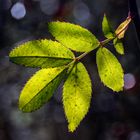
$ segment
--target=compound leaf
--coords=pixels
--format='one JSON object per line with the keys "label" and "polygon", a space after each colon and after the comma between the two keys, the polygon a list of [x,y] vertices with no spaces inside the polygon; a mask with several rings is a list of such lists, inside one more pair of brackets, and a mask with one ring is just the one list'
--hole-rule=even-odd
{"label": "compound leaf", "polygon": [[123,44],[120,39],[116,38],[113,40],[113,42],[114,46],[117,52],[122,55],[124,54],[124,48]]}
{"label": "compound leaf", "polygon": [[11,51],[9,57],[10,55],[10,60],[17,64],[20,64],[31,67],[39,67],[43,68],[56,67],[68,64],[69,63],[74,59],[74,55],[70,50],[59,43],[58,42],[45,39],[43,40],[30,41],[20,45]]}
{"label": "compound leaf", "polygon": [[127,17],[127,19],[119,25],[119,26],[116,30],[115,32],[117,36],[119,39],[123,38],[126,31],[128,27],[128,26],[132,19],[130,18],[132,17]]}
{"label": "compound leaf", "polygon": [[108,49],[104,48],[99,48],[99,49],[96,54],[96,58],[97,64],[99,75],[101,79],[101,80],[104,84],[105,85],[114,91],[116,91],[117,92],[122,90],[124,85],[124,79],[123,81],[124,77],[123,70],[121,65],[117,59]]}
{"label": "compound leaf", "polygon": [[44,104],[52,97],[53,93],[56,89],[60,83],[66,72],[66,69],[63,67],[56,67],[58,68],[53,68],[43,69],[39,70],[26,84],[21,93],[19,100],[19,108],[24,112],[29,112],[34,111],[38,109]]}
{"label": "compound leaf", "polygon": [[104,34],[106,38],[110,39],[115,37],[114,34],[114,33],[110,24],[105,14],[104,15],[102,25],[102,29]]}
{"label": "compound leaf", "polygon": [[99,42],[96,38],[91,32],[84,28],[78,25],[70,24],[72,23],[60,22],[51,22],[49,25],[49,29],[52,34],[56,39],[57,40],[65,46],[75,51],[80,52],[87,52],[97,48],[99,46]]}
{"label": "compound leaf", "polygon": [[63,91],[63,103],[66,117],[68,121],[69,125],[68,124],[69,131],[73,132],[76,128],[87,113],[90,105],[92,89],[91,86],[91,81],[89,76],[86,70],[86,69],[82,63],[77,63],[73,68],[68,77],[68,78],[64,84]]}

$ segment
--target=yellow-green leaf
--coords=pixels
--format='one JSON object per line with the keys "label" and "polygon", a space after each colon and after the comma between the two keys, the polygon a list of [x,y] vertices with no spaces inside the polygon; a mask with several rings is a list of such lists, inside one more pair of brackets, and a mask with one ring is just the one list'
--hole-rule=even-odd
{"label": "yellow-green leaf", "polygon": [[65,46],[73,50],[80,52],[87,52],[97,48],[99,46],[99,42],[96,38],[91,32],[84,28],[78,25],[70,24],[72,23],[60,22],[51,22],[49,25],[49,29],[52,34],[56,39],[57,40]]}
{"label": "yellow-green leaf", "polygon": [[108,20],[105,14],[104,15],[102,25],[102,29],[104,34],[106,38],[110,39],[115,37],[114,34],[114,33],[109,21]]}
{"label": "yellow-green leaf", "polygon": [[54,68],[42,69],[40,70],[27,82],[22,91],[19,100],[19,108],[24,112],[29,112],[34,111],[38,109],[44,104],[52,97],[53,93],[56,89],[60,83],[66,72],[66,69],[63,67],[56,67],[58,68]]}
{"label": "yellow-green leaf", "polygon": [[68,77],[68,78],[64,84],[63,91],[63,104],[65,112],[66,117],[68,121],[68,125],[69,131],[73,132],[85,116],[87,113],[90,106],[91,96],[92,90],[91,86],[91,81],[89,76],[86,70],[86,69],[82,63],[77,63],[73,68]]}
{"label": "yellow-green leaf", "polygon": [[68,64],[69,63],[74,59],[74,55],[69,49],[65,47],[61,44],[55,41],[52,41],[50,40],[45,39],[43,40],[30,41],[20,45],[11,51],[9,56],[11,61],[17,64],[20,64],[31,67],[39,67],[43,68],[56,67]]}
{"label": "yellow-green leaf", "polygon": [[117,52],[122,55],[124,54],[124,48],[123,44],[120,39],[116,38],[113,40],[113,42],[114,46]]}
{"label": "yellow-green leaf", "polygon": [[119,39],[123,38],[126,31],[130,22],[131,22],[131,18],[129,17],[127,17],[127,19],[119,25],[119,26],[116,30],[115,32],[117,36]]}
{"label": "yellow-green leaf", "polygon": [[123,70],[121,65],[117,59],[108,49],[104,48],[99,48],[99,49],[96,54],[96,58],[98,70],[99,75],[101,80],[104,84],[105,85],[114,91],[116,91],[117,92],[122,90],[124,85],[124,75]]}

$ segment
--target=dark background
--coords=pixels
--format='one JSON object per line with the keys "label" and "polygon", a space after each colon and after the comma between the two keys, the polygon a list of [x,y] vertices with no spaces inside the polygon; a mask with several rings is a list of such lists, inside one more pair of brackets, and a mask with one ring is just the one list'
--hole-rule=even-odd
{"label": "dark background", "polygon": [[[124,69],[125,75],[125,84],[124,91],[119,93],[114,93],[103,85],[100,80],[97,72],[95,56],[95,51],[91,52],[87,57],[82,60],[89,72],[93,83],[93,93],[91,105],[89,112],[74,133],[69,133],[67,129],[67,123],[64,114],[61,98],[61,92],[62,86],[60,86],[49,103],[44,106],[39,110],[33,113],[22,113],[18,108],[18,99],[21,89],[29,78],[37,69],[28,68],[13,64],[9,60],[8,55],[11,49],[19,44],[32,39],[48,38],[52,38],[48,31],[47,23],[54,20],[67,21],[73,23],[79,24],[88,29],[97,36],[98,40],[104,40],[101,28],[101,24],[104,13],[106,13],[112,24],[115,29],[127,17],[128,11],[128,0],[0,0],[0,140],[140,140],[140,64],[140,47],[138,38],[135,31],[135,27],[133,23],[131,23],[123,40],[125,51],[125,55],[123,56],[117,55],[111,43],[107,46],[117,57],[120,61]],[[138,10],[140,11],[140,5],[138,0]]]}

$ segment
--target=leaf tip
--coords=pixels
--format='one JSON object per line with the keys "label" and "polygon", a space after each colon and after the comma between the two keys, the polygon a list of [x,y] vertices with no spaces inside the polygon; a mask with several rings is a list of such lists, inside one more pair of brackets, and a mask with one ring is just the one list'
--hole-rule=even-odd
{"label": "leaf tip", "polygon": [[122,55],[124,55],[125,54],[123,50],[122,52],[119,53]]}
{"label": "leaf tip", "polygon": [[123,91],[124,84],[124,80],[122,80],[120,86],[113,88],[111,89],[115,92],[119,92]]}
{"label": "leaf tip", "polygon": [[69,123],[68,128],[69,132],[73,132],[72,133],[76,130],[76,127],[74,123]]}
{"label": "leaf tip", "polygon": [[123,91],[123,87],[121,87],[117,89],[111,89],[115,92],[119,92]]}
{"label": "leaf tip", "polygon": [[22,113],[27,113],[27,111],[25,110],[21,101],[21,98],[19,97],[18,107],[20,111],[24,112]]}
{"label": "leaf tip", "polygon": [[24,109],[21,105],[20,102],[18,106],[18,107],[20,111],[24,112],[22,113],[27,113],[26,109],[25,111]]}
{"label": "leaf tip", "polygon": [[121,55],[124,55],[124,48],[123,47],[121,48],[116,48],[118,47],[115,48],[117,53]]}
{"label": "leaf tip", "polygon": [[54,28],[54,23],[55,25],[56,21],[53,21],[48,23],[48,28],[51,33],[52,30],[56,30]]}

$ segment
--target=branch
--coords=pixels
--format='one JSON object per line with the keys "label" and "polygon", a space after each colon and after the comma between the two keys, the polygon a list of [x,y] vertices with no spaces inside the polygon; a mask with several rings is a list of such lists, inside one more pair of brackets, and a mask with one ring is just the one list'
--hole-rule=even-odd
{"label": "branch", "polygon": [[133,18],[133,20],[136,30],[139,41],[140,43],[140,19],[137,6],[136,0],[128,0],[129,4],[129,9],[130,13]]}

